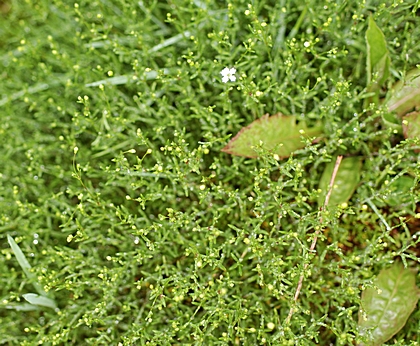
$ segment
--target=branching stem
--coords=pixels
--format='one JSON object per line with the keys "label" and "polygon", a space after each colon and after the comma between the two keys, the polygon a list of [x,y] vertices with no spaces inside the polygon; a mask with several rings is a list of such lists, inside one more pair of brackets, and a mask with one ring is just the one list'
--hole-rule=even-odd
{"label": "branching stem", "polygon": [[[321,212],[325,210],[329,202],[337,173],[342,160],[342,156],[338,156],[336,160],[333,172],[330,180],[329,185],[328,191],[325,198],[323,206],[321,209]],[[304,274],[302,274],[299,279],[299,280],[294,297],[294,304],[296,304],[300,294],[302,287],[304,278]],[[315,249],[319,233],[322,231],[318,229],[315,233],[310,249],[310,253],[316,250]],[[286,319],[286,324],[289,324],[292,316],[294,312],[294,307],[292,306]],[[309,263],[308,262],[304,264],[303,272],[305,272],[308,267]],[[323,222],[322,213],[320,213],[320,217],[319,219],[321,225]]]}

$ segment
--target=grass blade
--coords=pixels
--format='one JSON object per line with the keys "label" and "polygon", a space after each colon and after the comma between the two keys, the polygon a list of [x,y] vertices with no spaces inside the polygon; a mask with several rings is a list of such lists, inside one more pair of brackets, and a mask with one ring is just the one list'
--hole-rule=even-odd
{"label": "grass blade", "polygon": [[27,277],[34,286],[35,290],[41,295],[45,297],[47,296],[47,294],[42,287],[37,281],[37,279],[35,275],[31,272],[31,265],[30,265],[22,251],[18,245],[10,235],[7,235],[8,241],[10,246],[16,257],[19,264]]}
{"label": "grass blade", "polygon": [[[7,309],[19,311],[33,311],[41,309],[38,306],[27,303],[21,303],[23,304],[7,305],[6,307]],[[1,345],[1,341],[0,343]]]}
{"label": "grass blade", "polygon": [[30,304],[38,306],[43,306],[55,309],[57,308],[55,301],[47,297],[39,295],[33,293],[23,294],[24,299],[30,303]]}

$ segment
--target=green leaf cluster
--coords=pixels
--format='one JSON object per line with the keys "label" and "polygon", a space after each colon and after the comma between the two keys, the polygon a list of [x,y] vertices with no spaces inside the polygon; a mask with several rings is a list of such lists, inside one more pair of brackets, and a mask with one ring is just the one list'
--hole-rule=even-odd
{"label": "green leaf cluster", "polygon": [[[417,116],[416,77],[416,65],[419,60],[420,19],[415,2],[309,1],[185,1],[37,1],[3,1],[0,5],[0,144],[0,273],[0,345],[348,345],[375,342],[368,338],[385,325],[369,304],[378,299],[370,289],[398,288],[397,297],[414,292],[419,277],[411,270],[418,265],[419,176]],[[404,345],[417,342],[420,313],[411,300],[402,311],[393,306],[385,312],[397,311],[400,318],[384,321],[394,326],[387,343]],[[393,263],[402,263],[398,270],[411,279],[394,279],[384,287],[381,271],[393,268]],[[327,208],[323,208],[337,156],[343,156]],[[220,73],[225,67],[236,68],[236,80],[223,84]],[[294,297],[300,277],[304,278],[298,301]],[[370,324],[359,326],[359,309]],[[290,323],[284,322],[293,307]],[[317,247],[310,250],[317,233]]]}

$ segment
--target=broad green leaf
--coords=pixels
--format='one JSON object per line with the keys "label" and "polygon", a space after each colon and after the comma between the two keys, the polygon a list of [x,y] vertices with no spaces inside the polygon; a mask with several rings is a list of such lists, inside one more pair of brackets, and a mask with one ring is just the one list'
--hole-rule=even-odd
{"label": "broad green leaf", "polygon": [[409,176],[404,175],[393,181],[389,186],[390,191],[391,189],[391,194],[384,201],[390,206],[396,207],[404,205],[410,203],[413,199],[413,195],[409,192],[415,183],[415,179]]}
{"label": "broad green leaf", "polygon": [[257,157],[258,155],[253,148],[261,145],[264,149],[268,150],[282,158],[287,157],[296,150],[306,147],[301,137],[316,137],[322,135],[322,127],[320,126],[309,128],[302,122],[297,123],[296,116],[285,116],[281,114],[270,116],[267,114],[256,120],[249,125],[241,129],[239,133],[221,150],[229,154],[253,158]]}
{"label": "broad green leaf", "polygon": [[400,135],[402,132],[402,128],[401,119],[397,117],[398,116],[393,113],[386,113],[382,115],[382,119],[384,124],[387,127],[397,131]]}
{"label": "broad green leaf", "polygon": [[405,138],[412,139],[416,138],[420,140],[420,112],[413,112],[403,117],[403,133]]}
{"label": "broad green leaf", "polygon": [[388,340],[400,330],[405,324],[408,318],[415,308],[419,297],[419,291],[416,285],[416,275],[411,269],[404,269],[401,263],[395,263],[390,269],[382,270],[375,281],[376,289],[372,288],[368,288],[363,292],[361,301],[362,309],[359,315],[359,325],[361,334],[369,336],[371,341],[368,345],[377,346],[381,345]]}
{"label": "broad green leaf", "polygon": [[389,111],[396,112],[398,116],[402,116],[415,108],[420,106],[420,72],[417,68],[407,73],[405,81],[400,81],[395,84],[392,89],[393,93],[391,97],[387,102],[387,104]]}
{"label": "broad green leaf", "polygon": [[[362,165],[360,157],[349,157],[342,160],[335,178],[333,186],[328,205],[338,205],[346,202],[350,199],[356,188],[359,182],[361,169]],[[331,161],[333,162],[328,163],[324,171],[320,180],[319,187],[322,191],[318,199],[319,206],[323,206],[326,195],[328,192],[330,181],[334,170],[335,160]]]}
{"label": "broad green leaf", "polygon": [[33,293],[29,293],[27,294],[23,294],[23,298],[31,304],[38,306],[43,306],[55,309],[57,308],[55,301],[47,297],[38,295]]}
{"label": "broad green leaf", "polygon": [[378,77],[375,84],[373,85],[371,90],[379,89],[386,79],[388,78],[390,65],[390,59],[389,54],[386,43],[385,36],[376,24],[371,15],[369,21],[368,28],[366,32],[367,56],[367,70],[368,86],[369,88],[372,82],[372,78],[374,73],[378,73]]}
{"label": "broad green leaf", "polygon": [[33,285],[35,289],[40,295],[47,296],[47,294],[42,287],[38,282],[36,277],[31,271],[31,266],[27,260],[25,256],[18,245],[10,235],[7,235],[8,241],[10,246],[16,257],[19,264],[27,277]]}
{"label": "broad green leaf", "polygon": [[369,21],[368,28],[366,32],[367,58],[367,89],[371,92],[375,92],[375,95],[372,100],[367,100],[370,102],[379,103],[379,90],[389,76],[390,64],[390,59],[384,35],[374,21],[372,16],[370,16]]}

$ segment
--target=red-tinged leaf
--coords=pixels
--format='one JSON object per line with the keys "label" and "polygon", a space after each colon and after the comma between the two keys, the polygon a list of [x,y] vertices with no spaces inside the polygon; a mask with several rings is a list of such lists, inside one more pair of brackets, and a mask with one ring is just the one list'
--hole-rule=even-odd
{"label": "red-tinged leaf", "polygon": [[391,98],[387,101],[388,109],[393,112],[396,112],[398,116],[402,116],[412,110],[420,106],[420,73],[418,68],[407,73],[407,75],[404,81],[397,82],[392,88],[393,93]]}
{"label": "red-tinged leaf", "polygon": [[[342,160],[335,178],[328,205],[338,205],[347,202],[351,197],[359,183],[362,164],[360,157],[349,157]],[[335,159],[326,166],[320,180],[319,187],[322,191],[318,199],[319,206],[323,206],[326,195],[328,191],[335,164]]]}
{"label": "red-tinged leaf", "polygon": [[[403,117],[403,133],[405,138],[409,139],[413,139],[418,138],[416,139],[420,140],[420,112],[412,112]],[[416,150],[417,153],[420,150]]]}
{"label": "red-tinged leaf", "polygon": [[302,136],[309,137],[316,137],[322,135],[322,127],[320,126],[309,128],[302,122],[297,123],[296,116],[285,116],[281,114],[270,116],[267,114],[256,120],[249,125],[241,129],[237,135],[229,141],[229,143],[221,150],[229,154],[253,158],[257,157],[258,155],[254,148],[261,145],[261,147],[277,155],[281,158],[287,157],[296,150],[306,147],[302,140]]}
{"label": "red-tinged leaf", "polygon": [[395,263],[391,268],[381,271],[374,283],[378,289],[368,288],[362,293],[362,309],[359,315],[359,325],[361,334],[366,335],[371,341],[366,345],[377,346],[381,345],[397,333],[405,324],[408,318],[416,306],[419,298],[419,291],[416,285],[416,275],[411,269],[404,269],[401,263]]}

